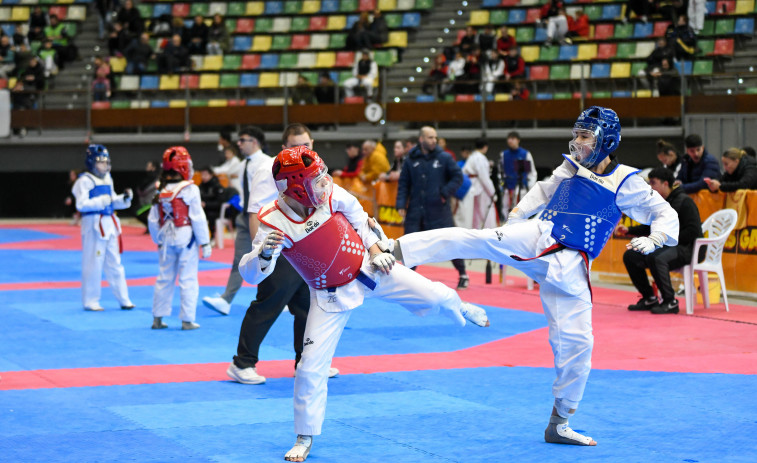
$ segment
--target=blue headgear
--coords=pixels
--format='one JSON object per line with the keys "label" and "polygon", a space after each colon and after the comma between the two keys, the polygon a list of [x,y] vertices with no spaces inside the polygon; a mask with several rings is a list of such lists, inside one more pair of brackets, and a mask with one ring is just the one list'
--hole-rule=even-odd
{"label": "blue headgear", "polygon": [[587,168],[592,168],[601,162],[617,148],[621,139],[621,126],[617,114],[611,109],[598,106],[593,106],[584,110],[579,116],[574,126],[574,130],[585,130],[594,134],[596,141],[591,155],[580,161],[581,165]]}
{"label": "blue headgear", "polygon": [[107,161],[110,166],[110,158],[108,150],[105,146],[97,144],[92,144],[87,147],[85,164],[88,171],[93,174],[99,177],[103,177],[105,175],[99,173],[96,168],[95,163],[102,161]]}

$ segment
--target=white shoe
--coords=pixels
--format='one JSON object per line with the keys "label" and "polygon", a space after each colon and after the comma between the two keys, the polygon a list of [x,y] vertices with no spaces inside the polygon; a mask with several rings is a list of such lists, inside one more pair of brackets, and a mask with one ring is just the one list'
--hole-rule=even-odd
{"label": "white shoe", "polygon": [[239,383],[252,385],[265,383],[266,379],[264,376],[259,375],[254,367],[244,368],[239,368],[232,362],[228,368],[226,373],[230,378]]}
{"label": "white shoe", "polygon": [[230,303],[218,295],[217,297],[206,297],[202,299],[203,304],[207,307],[220,313],[224,315],[228,315],[230,311]]}
{"label": "white shoe", "polygon": [[[331,367],[330,366],[328,373],[328,378],[332,378],[338,376],[340,372],[337,368]],[[297,369],[299,366],[299,362],[296,367],[295,372],[293,376],[296,376]]]}
{"label": "white shoe", "polygon": [[285,458],[286,461],[295,461],[300,462],[305,461],[311,449],[312,445],[312,436],[298,435],[296,442],[292,449],[286,453]]}
{"label": "white shoe", "polygon": [[98,305],[97,306],[89,307],[84,307],[84,310],[87,311],[99,312],[104,311],[104,308]]}
{"label": "white shoe", "polygon": [[568,419],[557,416],[551,416],[549,424],[545,431],[545,441],[549,443],[589,446],[594,446],[598,444],[590,437],[580,434],[571,429],[568,425]]}
{"label": "white shoe", "polygon": [[460,311],[464,318],[481,327],[486,327],[490,326],[490,324],[486,313],[484,309],[475,305],[463,301],[461,306]]}
{"label": "white shoe", "polygon": [[194,322],[184,321],[182,321],[182,330],[194,330],[200,328],[200,325]]}

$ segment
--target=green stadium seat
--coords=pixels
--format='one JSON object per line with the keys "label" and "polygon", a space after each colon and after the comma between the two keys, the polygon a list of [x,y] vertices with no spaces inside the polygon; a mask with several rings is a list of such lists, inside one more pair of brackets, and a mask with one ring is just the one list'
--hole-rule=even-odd
{"label": "green stadium seat", "polygon": [[282,68],[289,69],[296,68],[298,64],[298,53],[284,53],[280,55],[279,63],[279,67]]}
{"label": "green stadium seat", "polygon": [[602,18],[602,6],[595,4],[589,4],[584,7],[584,11],[591,21],[596,21]]}
{"label": "green stadium seat", "polygon": [[557,59],[559,54],[560,48],[553,46],[540,46],[539,59],[541,61],[553,61]]}
{"label": "green stadium seat", "polygon": [[710,36],[714,35],[715,25],[715,21],[710,19],[705,19],[703,27],[704,28],[700,31],[699,36]]}
{"label": "green stadium seat", "polygon": [[257,34],[262,33],[266,33],[271,32],[273,25],[273,19],[266,17],[260,17],[255,19],[255,33]]}
{"label": "green stadium seat", "polygon": [[527,26],[529,27],[520,27],[516,29],[515,39],[518,44],[530,42],[534,41],[534,31],[533,27]]}
{"label": "green stadium seat", "polygon": [[395,63],[396,59],[396,50],[376,50],[374,54],[374,60],[378,66],[386,67],[391,66]]}
{"label": "green stadium seat", "polygon": [[291,44],[291,36],[287,35],[274,35],[272,40],[271,49],[280,51],[289,49]]}
{"label": "green stadium seat", "polygon": [[389,13],[384,16],[389,29],[393,29],[400,28],[402,23],[402,14]]}
{"label": "green stadium seat", "polygon": [[720,19],[716,21],[715,26],[714,35],[733,35],[734,31],[735,19]]}
{"label": "green stadium seat", "polygon": [[570,78],[570,64],[556,64],[551,66],[550,71],[549,78],[552,80],[562,80]]}
{"label": "green stadium seat", "polygon": [[647,63],[643,61],[636,61],[631,63],[631,76],[635,76],[639,75],[640,71],[646,69],[647,65]]}
{"label": "green stadium seat", "polygon": [[697,42],[697,46],[701,51],[700,55],[705,56],[710,54],[714,51],[715,39],[704,39]]}
{"label": "green stadium seat", "polygon": [[152,17],[153,9],[153,4],[149,3],[140,3],[136,5],[136,6],[142,18],[150,18]]}
{"label": "green stadium seat", "polygon": [[245,16],[246,4],[243,2],[232,2],[228,4],[227,11],[226,15],[235,17],[238,16]]}
{"label": "green stadium seat", "polygon": [[306,71],[300,73],[307,81],[313,85],[317,85],[319,77],[317,72],[310,71]]}
{"label": "green stadium seat", "polygon": [[620,23],[615,26],[615,30],[614,37],[616,39],[628,39],[632,37],[634,28],[633,23],[629,23],[625,24]]}
{"label": "green stadium seat", "polygon": [[594,91],[592,94],[592,98],[611,98],[613,94],[609,91]]}
{"label": "green stadium seat", "polygon": [[434,4],[433,0],[416,0],[415,3],[415,9],[420,10],[427,10],[433,8]]}
{"label": "green stadium seat", "polygon": [[340,2],[340,6],[339,11],[341,12],[345,12],[347,13],[356,11],[358,8],[359,1],[357,0],[343,0]]}
{"label": "green stadium seat", "polygon": [[334,33],[336,34],[331,34],[328,49],[341,49],[346,47],[346,43],[347,33]]}
{"label": "green stadium seat", "polygon": [[223,56],[222,70],[237,70],[241,67],[242,55],[236,54],[227,54]]}
{"label": "green stadium seat", "polygon": [[131,105],[129,100],[114,100],[116,101],[111,101],[111,108],[114,109],[130,109]]}
{"label": "green stadium seat", "polygon": [[553,94],[553,99],[572,99],[573,97],[572,93],[570,92],[558,92]]}
{"label": "green stadium seat", "polygon": [[617,49],[616,58],[626,59],[630,58],[634,56],[636,52],[636,42],[622,42],[618,44]]}
{"label": "green stadium seat", "polygon": [[490,24],[499,25],[506,24],[508,19],[508,14],[507,10],[503,9],[495,9],[490,12],[490,16],[489,20]]}
{"label": "green stadium seat", "polygon": [[306,16],[297,16],[292,19],[291,26],[291,31],[296,32],[307,31],[310,27],[310,18]]}
{"label": "green stadium seat", "polygon": [[695,60],[693,66],[692,75],[709,75],[713,74],[713,61],[709,60]]}
{"label": "green stadium seat", "polygon": [[296,15],[300,13],[302,8],[302,3],[296,0],[292,1],[291,0],[284,3],[284,14],[289,15]]}
{"label": "green stadium seat", "polygon": [[233,74],[222,74],[220,78],[220,82],[219,87],[224,89],[229,88],[238,88],[239,84],[240,75],[235,73]]}
{"label": "green stadium seat", "polygon": [[192,2],[190,9],[190,16],[194,17],[195,16],[200,15],[204,17],[208,16],[209,8],[209,4],[200,2]]}

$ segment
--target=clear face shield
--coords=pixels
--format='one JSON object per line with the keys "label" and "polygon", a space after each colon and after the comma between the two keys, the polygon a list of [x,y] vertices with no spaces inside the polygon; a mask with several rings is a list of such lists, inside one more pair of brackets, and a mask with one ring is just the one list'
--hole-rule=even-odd
{"label": "clear face shield", "polygon": [[106,156],[99,156],[95,158],[94,169],[94,174],[101,178],[111,171],[111,165],[110,158]]}
{"label": "clear face shield", "polygon": [[598,128],[588,125],[580,124],[576,124],[572,132],[574,137],[569,143],[569,148],[570,154],[574,160],[584,167],[591,167],[595,164],[598,154],[596,150],[598,138]]}
{"label": "clear face shield", "polygon": [[304,186],[310,200],[315,208],[326,202],[330,198],[333,188],[333,179],[328,173],[328,169],[324,167],[317,176],[308,182],[306,182]]}

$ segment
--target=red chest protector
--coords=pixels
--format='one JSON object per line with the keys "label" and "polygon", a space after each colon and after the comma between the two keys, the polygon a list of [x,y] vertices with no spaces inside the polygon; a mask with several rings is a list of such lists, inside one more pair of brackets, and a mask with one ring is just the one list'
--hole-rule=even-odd
{"label": "red chest protector", "polygon": [[303,278],[308,285],[316,289],[342,286],[356,279],[362,265],[365,249],[360,237],[343,214],[339,212],[332,214],[329,205],[318,207],[315,212],[302,222],[295,222],[280,210],[277,201],[261,209],[258,217],[261,222],[286,234],[293,246],[282,251],[283,256],[287,259]]}
{"label": "red chest protector", "polygon": [[182,199],[177,197],[180,192],[192,183],[187,181],[181,181],[173,191],[166,189],[162,190],[159,196],[159,223],[161,228],[167,220],[172,220],[176,227],[188,226],[192,223],[188,215],[188,205]]}

